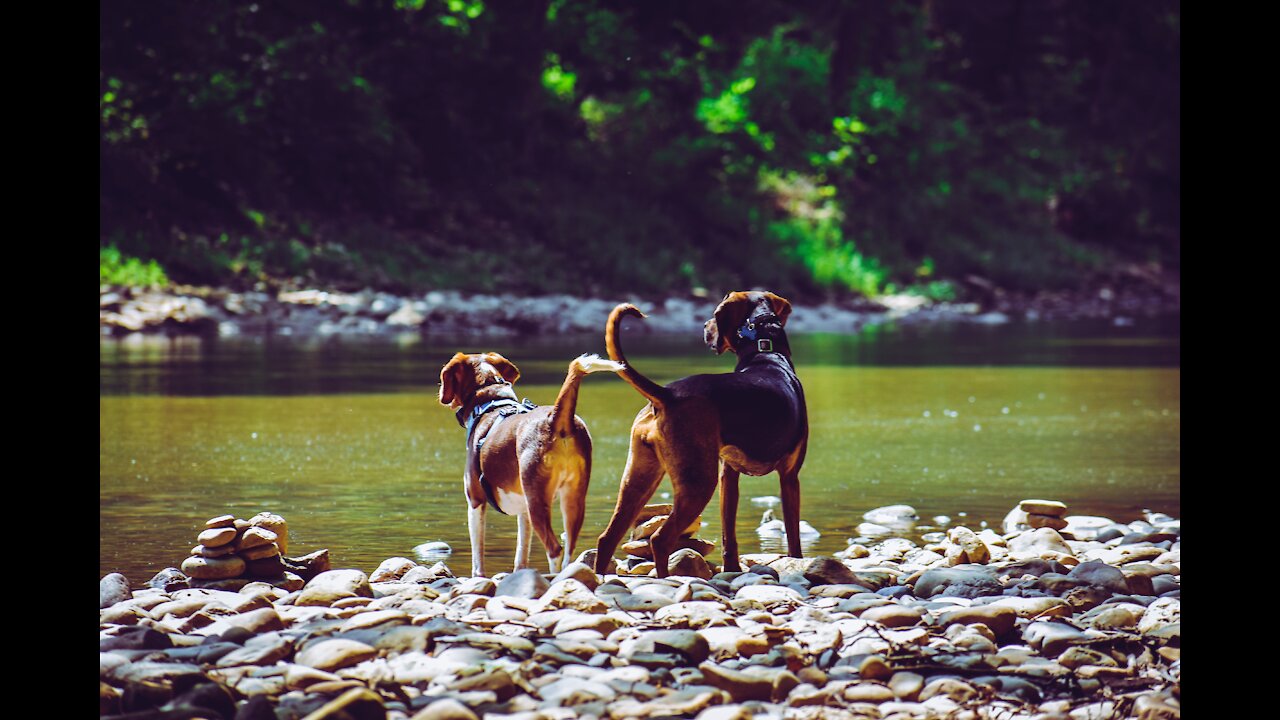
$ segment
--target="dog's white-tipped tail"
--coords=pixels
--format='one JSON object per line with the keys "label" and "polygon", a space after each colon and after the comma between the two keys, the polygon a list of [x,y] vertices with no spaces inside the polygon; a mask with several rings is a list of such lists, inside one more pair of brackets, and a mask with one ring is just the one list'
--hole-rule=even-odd
{"label": "dog's white-tipped tail", "polygon": [[572,431],[580,381],[588,374],[603,371],[618,372],[625,369],[625,365],[620,362],[602,359],[596,354],[584,354],[570,362],[565,381],[556,399],[551,419],[552,427],[557,437],[567,437]]}
{"label": "dog's white-tipped tail", "polygon": [[618,372],[624,370],[626,365],[623,363],[601,358],[596,354],[583,354],[576,359],[575,363],[580,370],[585,374],[607,371],[612,372]]}

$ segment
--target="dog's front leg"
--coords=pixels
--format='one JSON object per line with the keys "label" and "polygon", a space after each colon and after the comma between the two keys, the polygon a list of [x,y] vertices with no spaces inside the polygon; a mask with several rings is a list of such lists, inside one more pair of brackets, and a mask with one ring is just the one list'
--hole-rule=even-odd
{"label": "dog's front leg", "polygon": [[722,461],[720,465],[720,505],[722,528],[722,558],[724,562],[724,572],[740,572],[738,544],[736,537],[736,512],[739,500],[739,481],[740,473]]}
{"label": "dog's front leg", "polygon": [[479,505],[468,507],[468,522],[472,553],[472,577],[481,577],[485,575],[483,566],[486,504],[482,501]]}

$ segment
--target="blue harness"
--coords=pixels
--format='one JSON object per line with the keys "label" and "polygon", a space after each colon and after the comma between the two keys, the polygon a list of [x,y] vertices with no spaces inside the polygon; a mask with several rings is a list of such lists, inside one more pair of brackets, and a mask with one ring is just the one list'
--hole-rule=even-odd
{"label": "blue harness", "polygon": [[[500,513],[507,514],[498,504],[492,487],[485,479],[480,467],[479,457],[480,451],[488,436],[503,420],[513,415],[527,413],[539,406],[526,399],[521,402],[508,398],[502,398],[487,402],[475,407],[464,422],[460,410],[457,416],[459,422],[466,430],[466,446],[469,456],[467,468],[469,475],[472,471],[472,457],[478,476],[478,480],[490,504]],[[498,407],[499,416],[487,429],[484,435],[475,442],[473,455],[472,435],[479,418]]]}

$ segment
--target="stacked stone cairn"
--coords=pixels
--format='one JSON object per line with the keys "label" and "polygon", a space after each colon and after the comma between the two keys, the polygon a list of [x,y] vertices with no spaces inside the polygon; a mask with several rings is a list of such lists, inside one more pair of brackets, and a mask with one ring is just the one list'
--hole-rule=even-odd
{"label": "stacked stone cairn", "polygon": [[[619,548],[629,557],[620,564],[619,573],[630,575],[646,575],[655,570],[652,548],[650,544],[652,535],[665,524],[673,508],[672,504],[650,504],[642,509],[633,525],[631,540]],[[694,537],[703,523],[699,514],[685,529],[668,561],[671,574],[709,578],[713,572],[705,558],[716,548],[713,542]]]}
{"label": "stacked stone cairn", "polygon": [[[215,587],[219,589],[236,590],[253,581],[262,581],[287,590],[299,589],[314,572],[307,571],[318,557],[308,556],[302,560],[285,558],[288,547],[288,527],[284,517],[268,512],[262,512],[246,521],[229,514],[209,519],[200,533],[189,557],[181,563],[181,572],[193,587]],[[326,560],[328,551],[322,551]]]}
{"label": "stacked stone cairn", "polygon": [[1006,517],[1003,524],[1006,532],[1030,529],[1050,528],[1056,531],[1064,530],[1068,526],[1068,522],[1065,518],[1067,507],[1063,502],[1048,500],[1031,499],[1021,501]]}

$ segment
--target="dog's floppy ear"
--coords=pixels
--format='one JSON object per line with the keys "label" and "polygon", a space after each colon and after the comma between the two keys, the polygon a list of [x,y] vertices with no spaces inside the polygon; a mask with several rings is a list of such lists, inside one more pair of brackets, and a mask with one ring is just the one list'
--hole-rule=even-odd
{"label": "dog's floppy ear", "polygon": [[704,340],[708,347],[717,351],[717,354],[721,354],[724,350],[720,346],[720,339],[715,317],[713,317],[704,323]]}
{"label": "dog's floppy ear", "polygon": [[485,354],[485,361],[492,365],[508,383],[514,384],[520,376],[520,371],[513,363],[497,353],[490,352]]}
{"label": "dog's floppy ear", "polygon": [[442,369],[440,375],[440,381],[439,400],[442,405],[451,406],[459,397],[464,395],[466,391],[465,385],[472,374],[468,372],[467,355],[459,351]]}
{"label": "dog's floppy ear", "polygon": [[765,297],[769,302],[774,313],[778,317],[781,324],[785,326],[786,321],[792,310],[791,303],[786,299],[771,292],[764,292]]}
{"label": "dog's floppy ear", "polygon": [[721,354],[727,350],[734,350],[729,337],[743,324],[752,307],[748,294],[744,292],[733,292],[728,294],[716,309],[711,320],[704,326],[704,338],[710,348]]}

